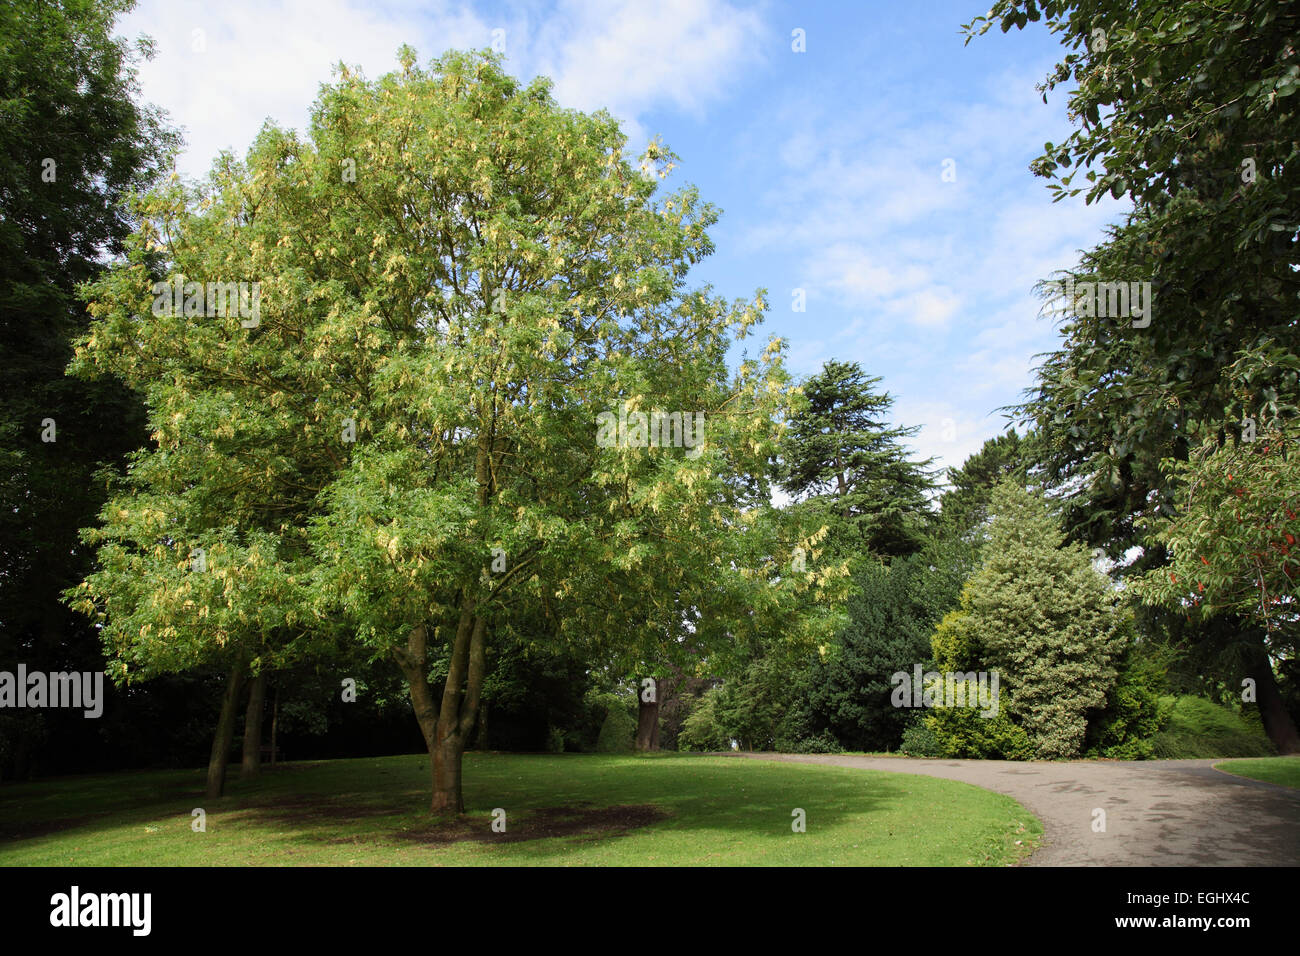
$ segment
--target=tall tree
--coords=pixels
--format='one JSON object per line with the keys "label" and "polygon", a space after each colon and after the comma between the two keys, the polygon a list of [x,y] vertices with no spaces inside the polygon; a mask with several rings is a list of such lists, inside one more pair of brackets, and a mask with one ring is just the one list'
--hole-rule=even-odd
{"label": "tall tree", "polygon": [[[1186,460],[1205,434],[1221,445],[1229,436],[1292,413],[1300,401],[1300,390],[1285,358],[1300,351],[1300,329],[1294,320],[1300,289],[1300,180],[1295,133],[1300,105],[1300,14],[1286,0],[1244,0],[1212,5],[1163,0],[1001,0],[965,28],[971,37],[998,23],[1004,31],[1043,18],[1069,50],[1043,85],[1044,91],[1073,81],[1068,110],[1078,127],[1062,145],[1048,143],[1032,169],[1049,180],[1057,198],[1084,193],[1090,203],[1107,194],[1131,198],[1134,211],[1068,277],[1076,281],[1149,282],[1145,315],[1131,321],[1054,292],[1063,317],[1063,345],[1047,357],[1023,410],[1042,434],[1047,480],[1066,493],[1070,532],[1121,557],[1135,545],[1145,546],[1137,561],[1116,573],[1135,575],[1166,564],[1165,550],[1140,530],[1142,519],[1170,515],[1178,508],[1180,472],[1159,467],[1162,459]],[[1222,617],[1202,638],[1216,643],[1234,631],[1254,645],[1256,659],[1267,654],[1260,632],[1245,619]]]}
{"label": "tall tree", "polygon": [[846,749],[872,751],[897,749],[909,714],[891,704],[892,675],[900,671],[911,674],[917,664],[925,666],[931,657],[930,636],[944,614],[958,602],[963,582],[955,567],[939,560],[928,550],[905,558],[895,558],[888,566],[882,561],[865,562],[854,576],[854,591],[847,603],[849,621],[826,656],[817,658],[805,683],[814,730],[827,729]]}
{"label": "tall tree", "polygon": [[782,445],[776,471],[781,487],[807,509],[837,522],[837,544],[886,556],[911,554],[920,549],[929,512],[927,495],[935,486],[927,470],[933,460],[912,461],[903,442],[919,429],[891,426],[888,417],[894,398],[874,389],[882,379],[866,375],[858,364],[831,360],[802,386],[805,403],[796,411]]}
{"label": "tall tree", "polygon": [[[90,321],[76,294],[77,285],[97,275],[105,257],[119,252],[132,224],[122,198],[155,180],[177,141],[155,110],[140,104],[135,67],[151,50],[146,40],[134,45],[112,35],[114,20],[134,5],[128,0],[68,2],[15,1],[0,8],[0,355],[0,576],[0,664],[10,669],[20,659],[34,669],[99,669],[100,654],[94,630],[60,604],[59,594],[87,569],[87,556],[78,543],[77,530],[94,516],[105,494],[96,470],[118,461],[143,438],[143,413],[137,398],[116,382],[87,384],[66,379],[63,373],[72,353],[71,341]],[[49,714],[23,714],[26,724],[16,736],[13,758],[21,761],[41,732],[30,724],[59,719]],[[0,716],[0,737],[7,736],[12,715]]]}
{"label": "tall tree", "polygon": [[[221,613],[244,614],[249,634],[339,632],[401,668],[429,754],[434,811],[462,812],[461,759],[478,717],[492,636],[521,613],[542,615],[558,640],[599,653],[642,648],[680,603],[701,610],[694,638],[702,646],[728,639],[782,605],[790,588],[771,587],[761,569],[775,545],[756,518],[767,497],[762,477],[788,397],[777,341],[729,372],[726,352],[761,316],[763,300],[730,303],[684,286],[688,267],[712,250],[707,231],[717,214],[689,189],[655,198],[657,176],[639,174],[623,157],[625,139],[610,116],[560,110],[543,79],[524,86],[503,72],[495,55],[449,53],[424,70],[404,47],[399,71],[372,82],[345,70],[314,105],[310,140],[267,127],[243,164],[221,162],[201,194],[172,209],[167,232],[142,230],[138,259],[101,287],[96,327],[83,345],[88,360],[111,364],[123,349],[141,354],[140,369],[156,364],[175,394],[198,390],[215,411],[226,392],[261,391],[261,400],[238,403],[217,446],[215,417],[197,426],[228,464],[212,470],[247,477],[247,506],[221,525],[232,555],[261,541],[257,571],[224,569],[263,583],[273,597],[252,607],[228,598]],[[146,243],[164,237],[190,257],[183,277],[261,280],[258,323],[148,317]],[[236,490],[191,469],[199,501],[217,501]],[[666,174],[673,157],[656,143],[643,158],[646,171]]]}
{"label": "tall tree", "polygon": [[945,618],[935,635],[933,649],[940,667],[962,672],[983,669],[999,672],[999,692],[1008,695],[999,705],[1016,724],[1024,728],[1040,759],[1078,757],[1084,744],[1088,714],[1103,707],[1117,675],[1116,667],[1128,634],[1118,595],[1106,576],[1094,568],[1089,550],[1077,543],[1067,543],[1048,502],[1010,481],[996,488],[991,499],[991,539],[984,564],[963,588],[960,608]]}
{"label": "tall tree", "polygon": [[[1244,0],[1214,5],[1185,4],[1174,0],[1001,0],[967,26],[968,40],[998,22],[1004,31],[1042,18],[1069,50],[1043,85],[1044,91],[1074,81],[1068,112],[1078,126],[1062,145],[1048,144],[1032,169],[1048,179],[1057,199],[1082,193],[1090,203],[1107,194],[1131,198],[1134,214],[1073,272],[1073,277],[1150,281],[1152,314],[1139,322],[1083,311],[1055,296],[1065,320],[1063,346],[1047,358],[1026,409],[1046,435],[1049,471],[1060,481],[1078,484],[1069,524],[1118,555],[1134,542],[1132,517],[1147,511],[1152,490],[1165,491],[1158,464],[1164,456],[1185,459],[1198,429],[1236,429],[1244,416],[1267,417],[1297,397],[1284,380],[1272,377],[1266,352],[1294,353],[1300,345],[1293,315],[1300,290],[1300,177],[1295,160],[1300,58],[1300,14],[1285,0]],[[1228,371],[1243,354],[1257,355],[1255,386],[1249,396],[1236,396]]]}
{"label": "tall tree", "polygon": [[151,444],[135,453],[83,540],[95,548],[96,568],[66,595],[71,605],[97,620],[112,679],[122,686],[195,669],[229,674],[209,760],[208,795],[221,796],[242,688],[249,673],[295,662],[336,629],[314,619],[305,595],[310,566],[306,525],[317,495],[345,443],[341,432],[313,429],[311,392],[288,396],[281,386],[282,356],[258,335],[260,296],[234,264],[243,252],[237,227],[258,216],[257,196],[238,189],[245,167],[223,155],[206,186],[186,186],[174,175],[133,203],[140,223],[124,244],[125,255],[85,289],[95,321],[77,344],[70,372],[91,382],[117,378],[145,395]]}
{"label": "tall tree", "polygon": [[993,489],[1010,477],[1025,483],[1034,464],[1032,460],[1032,439],[1021,437],[1014,428],[1002,435],[986,440],[981,449],[968,457],[959,468],[948,468],[948,487],[940,498],[941,515],[963,533],[986,521]]}

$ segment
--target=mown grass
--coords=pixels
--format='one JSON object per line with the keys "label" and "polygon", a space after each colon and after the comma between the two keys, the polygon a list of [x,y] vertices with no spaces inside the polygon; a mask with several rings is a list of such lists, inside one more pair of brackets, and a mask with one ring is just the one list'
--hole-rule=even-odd
{"label": "mown grass", "polygon": [[1248,778],[1300,789],[1300,756],[1283,756],[1277,757],[1230,761],[1214,764],[1215,768],[1230,773]]}
{"label": "mown grass", "polygon": [[[460,821],[440,821],[428,814],[428,759],[417,755],[281,765],[250,782],[233,781],[225,799],[205,801],[200,771],[167,771],[66,778],[0,787],[0,865],[156,866],[184,865],[1004,865],[1025,856],[1041,839],[1041,824],[1009,797],[953,781],[856,769],[677,754],[645,756],[468,754],[465,761],[466,816]],[[193,832],[191,810],[205,808],[207,832]],[[792,832],[793,809],[806,811],[806,833]],[[506,833],[491,831],[495,808],[505,810]]]}

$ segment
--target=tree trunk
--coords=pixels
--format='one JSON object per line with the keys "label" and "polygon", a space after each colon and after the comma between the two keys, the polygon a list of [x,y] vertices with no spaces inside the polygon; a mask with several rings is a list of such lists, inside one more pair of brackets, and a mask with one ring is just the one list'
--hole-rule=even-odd
{"label": "tree trunk", "polygon": [[432,782],[431,810],[436,813],[463,814],[464,808],[461,780],[462,759],[466,743],[475,723],[486,669],[485,620],[474,615],[474,600],[467,597],[463,603],[441,701],[435,710],[434,696],[427,677],[427,628],[423,625],[413,628],[408,637],[407,648],[396,656],[407,680],[413,707],[429,752]]}
{"label": "tree trunk", "polygon": [[657,751],[659,747],[659,683],[657,680],[653,686],[654,699],[650,701],[645,700],[646,688],[638,686],[638,721],[635,740],[635,749],[639,752]]}
{"label": "tree trunk", "polygon": [[1248,675],[1255,680],[1256,699],[1264,730],[1280,755],[1300,754],[1300,736],[1277,686],[1261,632],[1258,653],[1252,655]]}
{"label": "tree trunk", "polygon": [[245,663],[241,658],[233,667],[228,677],[209,761],[207,780],[207,795],[211,800],[223,796],[228,759],[234,732],[236,709],[243,683]]}
{"label": "tree trunk", "polygon": [[278,684],[273,699],[273,710],[270,735],[270,764],[273,768],[277,762],[277,740],[278,718]]}
{"label": "tree trunk", "polygon": [[251,685],[248,704],[246,712],[241,769],[241,777],[246,778],[256,776],[260,771],[260,759],[266,674],[263,670],[254,679]]}
{"label": "tree trunk", "polygon": [[489,748],[488,723],[488,703],[484,701],[480,703],[477,723],[475,749],[486,752]]}

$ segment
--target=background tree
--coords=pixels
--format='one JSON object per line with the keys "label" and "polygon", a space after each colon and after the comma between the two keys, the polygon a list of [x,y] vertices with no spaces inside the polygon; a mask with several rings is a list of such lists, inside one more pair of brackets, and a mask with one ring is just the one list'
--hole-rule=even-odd
{"label": "background tree", "polygon": [[[1141,544],[1145,551],[1120,575],[1137,575],[1166,564],[1165,552],[1139,531],[1142,519],[1171,515],[1179,499],[1178,472],[1160,469],[1162,459],[1185,460],[1207,433],[1221,444],[1245,425],[1294,413],[1300,393],[1285,360],[1300,344],[1294,318],[1300,286],[1300,191],[1295,144],[1300,20],[1292,4],[1267,0],[1211,6],[1154,0],[1133,4],[1105,0],[1004,0],[966,27],[972,37],[999,23],[1004,31],[1042,17],[1069,49],[1042,89],[1075,82],[1068,108],[1078,127],[1062,145],[1048,144],[1033,170],[1050,179],[1057,198],[1084,193],[1090,203],[1106,193],[1131,198],[1135,209],[1071,274],[1079,279],[1150,280],[1155,302],[1149,325],[1135,329],[1128,320],[1087,314],[1065,302],[1062,346],[1048,356],[1023,411],[1042,433],[1046,480],[1067,492],[1067,527],[1076,538],[1104,546],[1115,559]],[[1246,620],[1225,618],[1196,628],[1208,661],[1230,646],[1251,642],[1255,659],[1267,654],[1259,634]],[[1162,608],[1142,617],[1153,636],[1180,631],[1178,616]],[[1262,674],[1261,694],[1272,695],[1273,673]]]}
{"label": "background tree", "polygon": [[1296,660],[1300,622],[1297,611],[1300,552],[1291,554],[1300,535],[1300,470],[1296,457],[1297,428],[1290,424],[1266,428],[1250,443],[1220,445],[1211,438],[1199,445],[1188,462],[1168,461],[1165,466],[1176,473],[1185,496],[1174,515],[1156,521],[1155,538],[1170,556],[1168,567],[1151,570],[1132,587],[1144,600],[1203,618],[1229,618],[1250,623],[1249,631],[1234,641],[1242,646],[1242,672],[1252,680],[1264,728],[1281,753],[1300,753],[1300,737],[1275,685],[1272,660]]}
{"label": "background tree", "polygon": [[892,706],[893,674],[900,671],[911,674],[915,665],[926,666],[931,658],[930,636],[943,614],[957,603],[963,580],[952,566],[936,567],[925,552],[885,564],[879,561],[864,563],[854,578],[855,591],[848,601],[849,622],[828,654],[814,662],[806,682],[814,729],[826,729],[845,749],[857,751],[885,751],[898,749],[909,715],[907,711]]}
{"label": "background tree", "polygon": [[[236,189],[243,167],[223,155],[206,186],[187,187],[175,176],[134,203],[141,222],[124,245],[125,256],[85,289],[95,321],[78,343],[70,371],[89,381],[118,378],[145,395],[152,444],[136,453],[84,539],[96,548],[97,566],[68,596],[73,606],[96,618],[109,659],[109,675],[121,685],[196,669],[215,668],[228,674],[209,761],[208,795],[220,797],[246,678],[299,660],[332,629],[313,619],[305,605],[309,560],[306,521],[342,440],[313,425],[310,392],[290,396],[279,386],[283,356],[260,338],[251,289],[243,296],[216,298],[212,284],[247,284],[247,274],[238,270],[239,225],[257,217],[256,196]],[[168,293],[178,286],[184,294],[160,297],[155,281]]]}
{"label": "background tree", "polygon": [[867,376],[857,364],[831,360],[802,386],[805,402],[793,416],[774,470],[783,489],[822,520],[834,522],[833,541],[855,552],[869,551],[886,556],[911,554],[920,549],[929,509],[927,496],[935,487],[927,468],[933,461],[911,461],[903,442],[919,429],[890,426],[887,419],[894,400],[887,394],[874,391],[881,379]]}
{"label": "background tree", "polygon": [[[93,628],[63,607],[58,596],[89,567],[76,532],[96,514],[105,490],[94,476],[100,468],[117,462],[143,439],[143,415],[138,399],[118,382],[84,383],[64,378],[73,340],[90,321],[76,294],[77,285],[99,273],[105,257],[119,252],[132,223],[120,200],[156,179],[178,140],[155,110],[140,103],[135,66],[152,52],[144,39],[133,45],[112,35],[113,21],[133,6],[121,1],[67,3],[18,0],[0,9],[0,330],[0,560],[0,668],[11,670],[20,660],[34,670],[100,670],[101,656]],[[81,717],[51,712],[5,712],[1,717],[0,774],[31,771],[40,741],[46,758],[86,751],[72,728],[81,728]],[[101,728],[118,720],[111,701]]]}
{"label": "background tree", "polygon": [[1103,707],[1117,674],[1115,665],[1127,642],[1127,626],[1118,606],[1119,597],[1107,577],[1093,567],[1091,556],[1082,545],[1067,542],[1046,502],[1011,482],[996,488],[991,499],[992,522],[986,561],[963,589],[960,608],[946,618],[936,633],[933,647],[937,664],[955,670],[998,670],[1005,714],[1026,732],[1038,758],[1078,757],[1083,748],[1089,712]]}
{"label": "background tree", "polygon": [[1026,485],[1035,463],[1033,459],[1034,450],[1032,438],[1022,438],[1013,427],[1004,434],[985,441],[980,450],[969,456],[959,468],[948,468],[947,478],[948,487],[940,497],[941,514],[944,521],[951,523],[960,535],[986,522],[993,489],[1008,479],[1014,479]]}

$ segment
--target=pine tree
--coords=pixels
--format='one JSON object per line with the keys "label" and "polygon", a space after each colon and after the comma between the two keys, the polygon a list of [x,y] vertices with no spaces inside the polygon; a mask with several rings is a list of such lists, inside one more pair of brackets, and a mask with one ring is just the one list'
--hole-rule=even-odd
{"label": "pine tree", "polygon": [[834,534],[841,544],[887,556],[912,554],[920,549],[929,514],[928,494],[935,486],[928,469],[934,460],[910,461],[903,441],[915,435],[919,428],[891,427],[887,420],[894,401],[890,394],[874,391],[881,378],[867,376],[858,364],[831,360],[802,387],[808,403],[792,418],[776,470],[781,487],[809,510],[820,512],[839,531]]}
{"label": "pine tree", "polygon": [[1022,438],[1013,428],[1006,433],[986,441],[979,451],[969,456],[960,468],[948,468],[948,483],[950,487],[941,497],[941,509],[944,520],[964,532],[984,522],[988,516],[989,501],[993,490],[1000,482],[1008,478],[1024,480],[1031,466],[1032,438]]}

